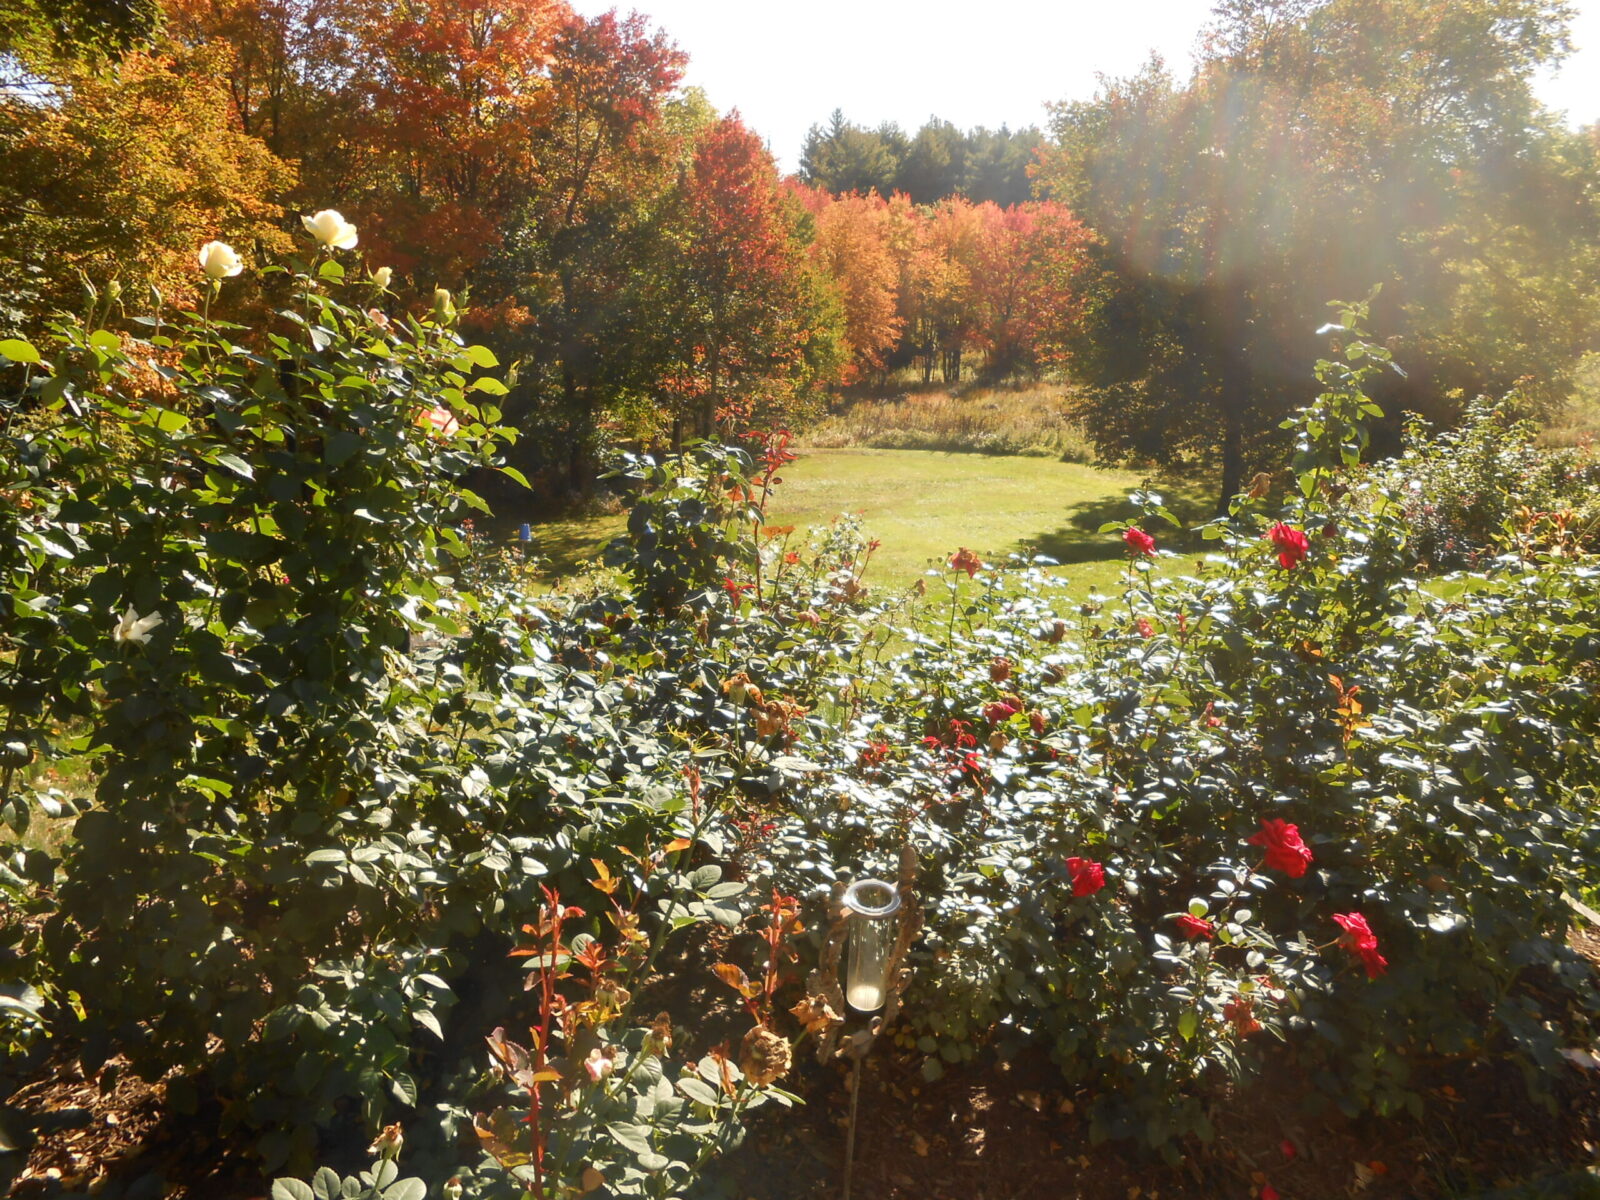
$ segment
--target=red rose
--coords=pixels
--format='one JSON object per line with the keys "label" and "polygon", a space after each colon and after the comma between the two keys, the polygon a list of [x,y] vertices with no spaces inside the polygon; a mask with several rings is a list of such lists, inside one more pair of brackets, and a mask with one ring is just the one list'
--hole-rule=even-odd
{"label": "red rose", "polygon": [[1302,878],[1313,859],[1312,853],[1303,841],[1296,826],[1280,819],[1262,819],[1260,832],[1248,839],[1248,844],[1263,846],[1266,852],[1265,860],[1268,867],[1282,871],[1291,878]]}
{"label": "red rose", "polygon": [[1136,555],[1147,556],[1153,556],[1156,551],[1156,544],[1153,537],[1138,527],[1130,527],[1123,533],[1123,540],[1128,549]]}
{"label": "red rose", "polygon": [[995,702],[984,706],[983,714],[986,721],[991,724],[1001,724],[1019,710],[1006,702]]}
{"label": "red rose", "polygon": [[1223,1017],[1234,1026],[1236,1032],[1241,1036],[1247,1036],[1259,1031],[1262,1027],[1253,1017],[1253,1002],[1247,997],[1238,996],[1223,1007]]}
{"label": "red rose", "polygon": [[1260,1192],[1259,1200],[1281,1200],[1280,1194],[1271,1184],[1264,1184]]}
{"label": "red rose", "polygon": [[1029,721],[1031,729],[1035,736],[1043,736],[1046,729],[1046,719],[1043,712],[1038,710],[1033,710],[1029,715]]}
{"label": "red rose", "polygon": [[1136,629],[1142,638],[1147,639],[1153,637],[1155,633],[1155,629],[1152,623],[1146,618],[1141,617],[1136,620]]}
{"label": "red rose", "polygon": [[1000,657],[992,660],[989,669],[989,674],[992,681],[998,683],[1004,682],[1010,678],[1013,670],[1013,664],[1008,658]]}
{"label": "red rose", "polygon": [[1177,925],[1186,938],[1193,940],[1198,938],[1211,939],[1214,934],[1213,922],[1185,913],[1175,919]]}
{"label": "red rose", "polygon": [[1387,960],[1378,950],[1377,939],[1363,915],[1358,913],[1333,914],[1333,919],[1344,931],[1338,942],[1360,959],[1370,979],[1375,979],[1386,971],[1388,965]]}
{"label": "red rose", "polygon": [[1090,895],[1102,889],[1105,885],[1105,874],[1103,866],[1097,862],[1073,856],[1067,858],[1065,862],[1071,876],[1074,896],[1081,897]]}
{"label": "red rose", "polygon": [[1271,527],[1265,536],[1271,542],[1278,553],[1278,560],[1282,569],[1291,569],[1304,560],[1309,552],[1309,543],[1306,533],[1280,522]]}
{"label": "red rose", "polygon": [[966,571],[970,578],[975,576],[978,570],[982,568],[982,561],[976,554],[965,547],[961,547],[956,554],[950,558],[949,564],[952,569]]}

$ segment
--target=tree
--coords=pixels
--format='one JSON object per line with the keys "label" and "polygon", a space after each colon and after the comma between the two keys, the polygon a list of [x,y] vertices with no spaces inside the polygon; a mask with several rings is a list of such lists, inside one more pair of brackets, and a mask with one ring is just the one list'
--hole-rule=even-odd
{"label": "tree", "polygon": [[1052,331],[1074,328],[1081,315],[1081,294],[1078,277],[1084,262],[1090,234],[1063,205],[1047,201],[1004,208],[989,202],[975,208],[981,228],[970,269],[977,323],[974,341],[988,354],[984,373],[996,381],[1019,373],[1036,374],[1051,357],[1049,348]]}
{"label": "tree", "polygon": [[371,219],[373,250],[402,271],[421,273],[421,282],[471,282],[477,265],[497,246],[533,182],[533,131],[542,121],[553,49],[569,13],[562,0],[408,0],[385,6],[379,20],[364,26],[354,91],[361,101],[360,136],[375,152],[363,179],[352,183],[352,195]]}
{"label": "tree", "polygon": [[10,0],[0,11],[0,90],[24,90],[41,78],[32,72],[49,69],[49,64],[104,58],[122,53],[155,33],[160,15],[157,0]]}
{"label": "tree", "polygon": [[888,202],[876,195],[849,194],[833,199],[824,193],[815,211],[815,232],[811,247],[812,262],[838,289],[844,315],[843,338],[851,360],[845,383],[882,370],[887,352],[896,344],[903,323],[897,312],[897,266],[889,245],[890,223]]}
{"label": "tree", "polygon": [[846,122],[841,111],[835,109],[826,130],[817,125],[812,127],[803,146],[799,173],[803,181],[836,194],[850,192],[875,192],[887,196],[893,188],[899,166],[897,143],[903,145],[904,140],[897,127],[887,126],[874,131]]}
{"label": "tree", "polygon": [[1013,133],[1003,125],[996,133],[979,126],[967,136],[965,167],[958,189],[963,196],[977,203],[992,202],[1004,208],[1026,202],[1032,194],[1032,184],[1029,172],[1037,152],[1044,144],[1043,134],[1031,127]]}
{"label": "tree", "polygon": [[803,264],[803,251],[770,154],[735,113],[718,121],[701,139],[684,182],[680,253],[672,287],[675,294],[673,333],[681,353],[664,389],[670,404],[699,437],[714,436],[724,407],[782,406],[827,368],[826,340],[814,326],[820,307]]}
{"label": "tree", "polygon": [[547,100],[532,135],[532,183],[511,227],[507,250],[492,263],[494,292],[512,297],[517,313],[499,313],[508,350],[528,363],[527,383],[518,390],[526,412],[553,444],[564,445],[569,487],[585,487],[602,419],[653,393],[665,360],[652,310],[661,272],[669,269],[671,194],[707,113],[697,105],[672,100],[686,59],[661,32],[636,15],[624,20],[609,12],[596,18],[571,17],[555,41]]}
{"label": "tree", "polygon": [[[1039,181],[1094,228],[1101,238],[1086,319],[1067,342],[1091,392],[1083,415],[1103,451],[1142,454],[1170,464],[1220,458],[1223,504],[1275,439],[1282,415],[1306,401],[1312,388],[1297,365],[1313,355],[1326,301],[1385,286],[1374,316],[1413,369],[1408,382],[1394,374],[1389,397],[1407,406],[1440,408],[1453,388],[1495,390],[1534,370],[1561,372],[1550,358],[1495,361],[1479,347],[1464,360],[1448,349],[1442,327],[1487,259],[1447,231],[1460,219],[1481,231],[1497,227],[1478,200],[1522,177],[1541,155],[1538,108],[1527,86],[1533,69],[1562,52],[1566,9],[1546,0],[1240,0],[1223,6],[1192,80],[1181,86],[1157,63],[1131,79],[1110,82],[1093,102],[1058,105]],[[1483,319],[1500,326],[1525,299]],[[1555,241],[1579,245],[1581,221]]]}
{"label": "tree", "polygon": [[219,51],[168,45],[126,54],[114,72],[87,65],[60,64],[52,76],[61,94],[58,103],[38,104],[22,99],[0,99],[0,289],[18,308],[0,316],[8,325],[21,325],[25,307],[36,321],[43,310],[74,306],[84,280],[105,288],[111,282],[140,298],[153,285],[172,303],[190,303],[197,295],[196,251],[207,240],[220,237],[255,255],[288,247],[279,223],[283,212],[270,198],[293,183],[294,171],[235,125],[225,85],[226,56]]}

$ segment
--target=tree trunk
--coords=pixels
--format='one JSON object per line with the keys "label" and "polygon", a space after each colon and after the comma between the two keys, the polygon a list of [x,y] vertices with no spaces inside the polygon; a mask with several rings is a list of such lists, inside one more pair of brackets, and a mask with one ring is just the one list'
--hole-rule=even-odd
{"label": "tree trunk", "polygon": [[1227,515],[1231,499],[1241,490],[1243,479],[1243,468],[1242,425],[1238,404],[1229,404],[1226,395],[1223,399],[1224,409],[1224,420],[1222,454],[1222,479],[1215,514],[1220,517]]}

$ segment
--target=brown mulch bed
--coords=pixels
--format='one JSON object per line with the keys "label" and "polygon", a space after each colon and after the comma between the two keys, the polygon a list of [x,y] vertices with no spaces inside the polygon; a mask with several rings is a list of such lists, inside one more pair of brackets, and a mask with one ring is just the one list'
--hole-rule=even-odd
{"label": "brown mulch bed", "polygon": [[[1285,1200],[1451,1200],[1600,1163],[1600,1067],[1564,1065],[1551,1082],[1557,1099],[1554,1112],[1530,1100],[1519,1068],[1506,1063],[1445,1063],[1419,1069],[1414,1085],[1424,1098],[1423,1116],[1346,1119],[1333,1110],[1312,1114],[1305,1101],[1315,1090],[1298,1070],[1279,1063],[1238,1095],[1219,1094],[1210,1105],[1218,1136],[1209,1146],[1188,1145],[1185,1163],[1176,1168],[1125,1142],[1091,1144],[1084,1114],[1088,1097],[1062,1090],[1061,1077],[1042,1055],[1007,1064],[988,1062],[957,1070],[931,1085],[919,1077],[916,1056],[902,1055],[885,1042],[874,1051],[862,1076],[853,1196],[873,1200],[1254,1200],[1272,1190]],[[29,1115],[38,1135],[30,1150],[0,1154],[0,1188],[20,1200],[89,1196],[110,1200],[260,1200],[269,1188],[216,1134],[216,1112],[181,1118],[166,1109],[162,1085],[140,1081],[114,1060],[94,1078],[85,1078],[71,1058],[61,1055],[40,1065],[7,1103]],[[829,1200],[839,1195],[848,1107],[847,1068],[807,1060],[784,1082],[808,1101],[793,1111],[770,1105],[759,1114],[744,1145],[714,1170],[726,1196],[741,1200]],[[1572,944],[1600,964],[1600,934],[1579,929]],[[1538,1196],[1600,1197],[1599,1177],[1592,1191],[1553,1189]],[[0,1148],[16,1133],[0,1128]]]}
{"label": "brown mulch bed", "polygon": [[[1476,1196],[1484,1190],[1600,1161],[1600,1072],[1572,1068],[1557,1083],[1558,1115],[1529,1102],[1519,1070],[1508,1065],[1455,1064],[1435,1069],[1423,1085],[1424,1117],[1345,1119],[1336,1112],[1301,1116],[1310,1085],[1292,1069],[1271,1069],[1245,1092],[1216,1100],[1217,1140],[1194,1148],[1179,1169],[1125,1143],[1090,1145],[1083,1100],[1060,1091],[1060,1076],[1048,1062],[1019,1062],[1004,1072],[991,1066],[952,1073],[935,1084],[922,1084],[911,1062],[885,1056],[871,1060],[863,1077],[853,1195],[874,1200],[1205,1200],[1258,1197],[1268,1185],[1286,1200]],[[723,1165],[740,1200],[820,1200],[838,1195],[848,1103],[844,1072],[811,1067],[807,1109],[790,1114],[766,1113],[745,1145]]]}

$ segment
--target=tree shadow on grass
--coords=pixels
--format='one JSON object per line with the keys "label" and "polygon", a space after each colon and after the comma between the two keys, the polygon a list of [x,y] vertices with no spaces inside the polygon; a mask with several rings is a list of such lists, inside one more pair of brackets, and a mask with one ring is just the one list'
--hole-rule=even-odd
{"label": "tree shadow on grass", "polygon": [[[1081,502],[1067,509],[1065,523],[1055,530],[1026,541],[1032,552],[1050,557],[1065,565],[1114,560],[1124,557],[1126,552],[1121,540],[1114,535],[1099,532],[1102,525],[1112,521],[1133,519],[1138,512],[1125,493],[1112,493],[1095,499]],[[1152,489],[1162,496],[1169,511],[1182,522],[1182,529],[1176,529],[1158,520],[1149,531],[1163,547],[1171,549],[1190,548],[1200,543],[1192,528],[1212,515],[1210,505],[1199,485],[1191,483],[1152,484]]]}
{"label": "tree shadow on grass", "polygon": [[531,554],[543,560],[543,574],[555,578],[565,578],[601,564],[603,548],[621,531],[608,528],[601,531],[575,523],[561,523],[533,524]]}

